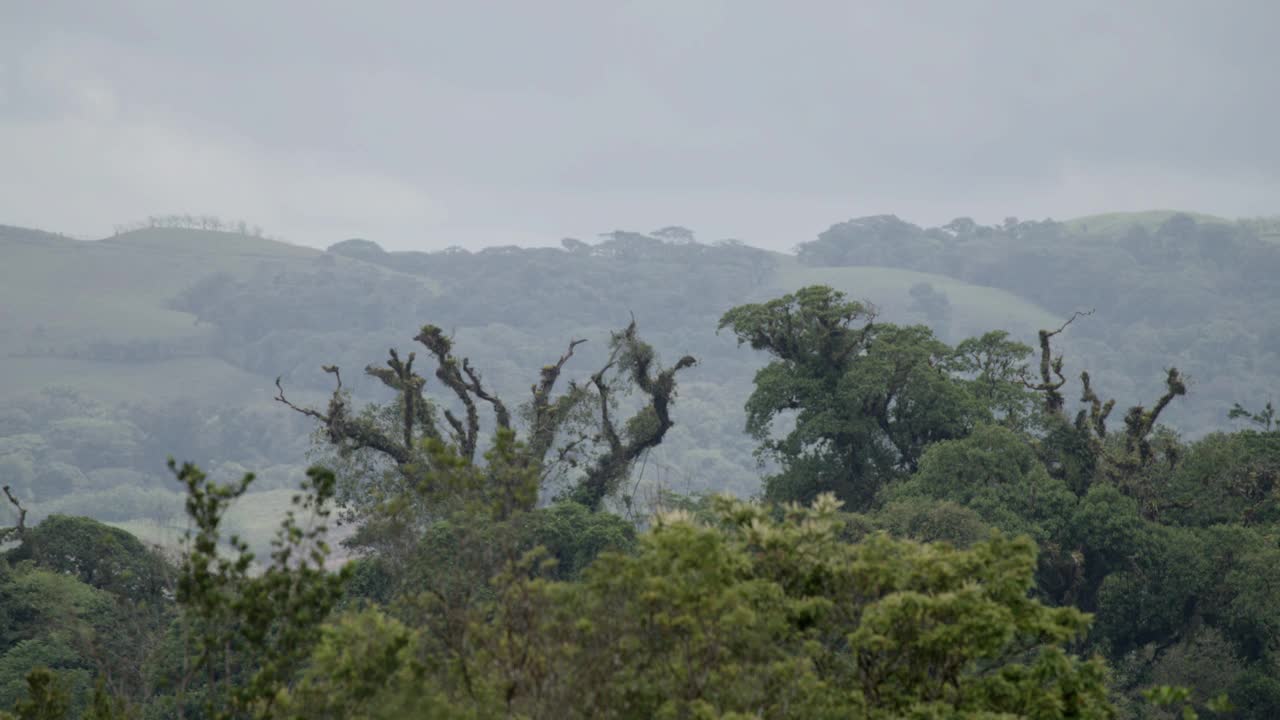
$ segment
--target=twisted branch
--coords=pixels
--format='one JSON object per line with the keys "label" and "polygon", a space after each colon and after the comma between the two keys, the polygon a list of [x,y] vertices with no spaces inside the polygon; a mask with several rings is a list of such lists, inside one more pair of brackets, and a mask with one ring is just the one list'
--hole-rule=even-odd
{"label": "twisted branch", "polygon": [[[591,377],[599,398],[601,433],[609,447],[596,461],[573,493],[574,499],[592,509],[598,508],[603,499],[629,471],[641,454],[661,443],[666,433],[674,424],[670,417],[669,409],[675,395],[675,377],[678,372],[696,364],[696,358],[686,355],[671,366],[652,374],[651,370],[655,359],[653,349],[636,336],[636,323],[633,319],[624,331],[613,335],[611,342],[613,349],[609,360],[603,368]],[[649,402],[627,424],[625,441],[619,434],[610,415],[610,392],[606,374],[615,367],[620,368],[639,389],[649,397]]]}
{"label": "twisted branch", "polygon": [[286,397],[280,377],[276,379],[277,395],[273,398],[298,413],[319,420],[324,427],[330,442],[344,452],[368,448],[389,456],[398,465],[406,465],[412,460],[411,444],[403,444],[389,437],[369,421],[351,417],[342,384],[339,367],[330,365],[321,369],[336,376],[337,382],[325,413],[312,408],[296,405]]}
{"label": "twisted branch", "polygon": [[[465,423],[447,410],[445,416],[453,429],[455,442],[462,457],[468,461],[474,461],[479,433],[479,418],[477,406],[472,396],[474,391],[459,369],[459,362],[452,356],[452,342],[439,327],[432,325],[425,325],[414,339],[426,346],[436,358],[438,363],[435,375],[441,382],[452,390],[462,403],[465,411]],[[464,367],[469,367],[469,363],[464,359]]]}
{"label": "twisted branch", "polygon": [[18,521],[15,527],[0,530],[0,542],[8,540],[8,535],[17,535],[20,539],[25,533],[25,523],[27,511],[13,494],[9,485],[4,485],[3,491],[8,500],[16,509],[18,513]]}
{"label": "twisted branch", "polygon": [[[1094,309],[1085,312],[1076,311],[1059,327],[1052,331],[1041,329],[1038,334],[1041,353],[1039,368],[1041,382],[1037,384],[1024,380],[1023,385],[1030,389],[1042,393],[1045,398],[1046,410],[1051,414],[1060,414],[1064,411],[1065,399],[1060,390],[1067,383],[1063,370],[1063,359],[1061,355],[1053,358],[1051,350],[1051,339],[1061,333],[1079,317],[1093,315]],[[1058,380],[1052,379],[1055,374]]]}

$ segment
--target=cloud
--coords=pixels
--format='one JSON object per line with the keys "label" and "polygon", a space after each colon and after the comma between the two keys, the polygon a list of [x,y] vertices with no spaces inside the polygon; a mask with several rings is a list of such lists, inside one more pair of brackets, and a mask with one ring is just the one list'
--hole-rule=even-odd
{"label": "cloud", "polygon": [[8,139],[0,151],[0,166],[23,170],[0,175],[0,203],[6,222],[47,227],[88,237],[101,236],[114,225],[140,219],[147,214],[192,213],[247,220],[285,238],[319,246],[356,235],[400,235],[415,227],[427,228],[444,218],[442,209],[417,187],[377,174],[335,170],[320,157],[261,151],[226,139],[194,136],[175,128],[148,124],[120,124],[78,116],[42,123],[0,123],[0,132]]}
{"label": "cloud", "polygon": [[965,3],[815,2],[788,8],[775,3],[662,0],[613,4],[569,1],[487,7],[454,3],[222,3],[207,6],[134,0],[111,4],[53,1],[25,6],[0,36],[0,132],[12,139],[0,151],[0,221],[100,235],[113,224],[157,212],[210,212],[247,219],[298,242],[320,245],[350,236],[368,237],[393,247],[556,242],[560,236],[679,223],[716,236],[786,248],[853,214],[888,212],[929,224],[965,214],[985,221],[1178,206],[1229,216],[1279,213],[1280,139],[1269,126],[1280,110],[1269,29],[1280,25],[1280,4],[1242,0],[1221,13],[1194,2]]}
{"label": "cloud", "polygon": [[144,215],[174,213],[211,214],[261,225],[270,233],[294,236],[309,244],[325,244],[361,234],[399,234],[407,228],[431,226],[445,217],[442,208],[417,186],[374,171],[348,168],[316,151],[262,148],[243,138],[216,134],[208,126],[183,126],[178,116],[148,106],[131,107],[83,54],[67,51],[75,40],[60,38],[28,55],[13,83],[23,88],[28,111],[0,115],[0,166],[11,170],[0,174],[0,208],[7,223],[28,224],[90,237],[101,237],[114,225],[141,219]]}

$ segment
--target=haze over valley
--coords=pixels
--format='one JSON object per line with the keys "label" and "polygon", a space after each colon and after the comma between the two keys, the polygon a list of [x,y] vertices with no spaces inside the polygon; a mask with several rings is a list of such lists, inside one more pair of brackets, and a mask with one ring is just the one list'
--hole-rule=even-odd
{"label": "haze over valley", "polygon": [[0,574],[0,718],[991,718],[1280,718],[1280,215],[1280,155],[1275,3],[818,3],[684,2],[439,4],[56,2],[0,8]]}

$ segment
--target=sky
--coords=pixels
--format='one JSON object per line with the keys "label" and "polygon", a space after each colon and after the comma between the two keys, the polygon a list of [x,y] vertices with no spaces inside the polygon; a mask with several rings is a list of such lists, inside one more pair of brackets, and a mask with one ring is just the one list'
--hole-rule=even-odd
{"label": "sky", "polygon": [[612,231],[686,225],[706,241],[731,238],[786,250],[844,219],[887,212],[926,226],[966,215],[984,223],[1173,207],[1233,217],[1280,214],[1280,45],[1280,1],[1001,2],[624,0],[465,2],[228,2],[0,0],[0,223],[36,227],[92,239],[152,214],[193,213],[245,220],[291,242],[319,247],[357,236],[396,250],[545,244]]}

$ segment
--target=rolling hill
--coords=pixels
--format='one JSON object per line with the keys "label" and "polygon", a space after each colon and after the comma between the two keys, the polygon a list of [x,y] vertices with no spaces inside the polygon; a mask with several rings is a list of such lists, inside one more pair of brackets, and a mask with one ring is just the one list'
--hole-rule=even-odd
{"label": "rolling hill", "polygon": [[925,322],[924,317],[916,317],[911,308],[910,288],[925,282],[947,297],[953,308],[954,322],[949,334],[959,338],[977,335],[994,328],[1003,328],[1025,341],[1033,339],[1038,329],[1060,325],[1061,317],[1007,291],[968,283],[944,275],[887,267],[863,266],[829,267],[806,267],[788,257],[779,267],[776,285],[780,291],[789,292],[808,285],[823,284],[842,291],[851,297],[874,303],[887,318]]}
{"label": "rolling hill", "polygon": [[[1162,363],[1175,362],[1194,377],[1193,395],[1167,415],[1186,432],[1201,434],[1226,424],[1224,408],[1275,387],[1280,301],[1267,279],[1275,251],[1255,240],[1280,227],[1276,220],[1231,221],[1195,214],[1174,234],[1167,227],[1175,212],[1155,211],[1100,215],[1020,228],[923,229],[894,220],[843,224],[824,236],[830,259],[817,262],[733,244],[676,243],[634,233],[616,233],[598,245],[566,244],[566,250],[498,248],[477,252],[387,253],[368,241],[347,241],[327,252],[240,234],[191,229],[145,228],[98,241],[81,241],[42,231],[0,226],[0,476],[18,490],[34,512],[87,512],[157,540],[172,541],[180,495],[162,466],[166,454],[193,459],[224,479],[248,469],[264,471],[259,499],[235,521],[256,542],[265,543],[287,487],[303,469],[311,425],[272,402],[274,378],[283,374],[295,401],[322,402],[329,386],[320,364],[338,362],[361,400],[381,399],[362,384],[358,368],[383,359],[388,346],[407,349],[418,326],[429,321],[447,327],[499,393],[520,403],[538,366],[557,357],[570,337],[590,337],[570,370],[580,375],[603,357],[609,332],[634,312],[645,336],[662,353],[690,352],[702,361],[681,383],[676,427],[648,462],[644,483],[688,491],[722,489],[749,496],[761,477],[743,428],[743,405],[762,357],[715,333],[717,317],[734,304],[764,300],[807,285],[825,284],[876,305],[887,322],[933,323],[912,292],[924,288],[948,308],[939,335],[951,342],[998,328],[1030,343],[1039,329],[1058,326],[1075,302],[1098,303],[1099,313],[1064,336],[1070,374],[1085,368],[1122,403],[1141,401],[1159,389]],[[1139,244],[1125,239],[1133,226],[1150,237]]]}

